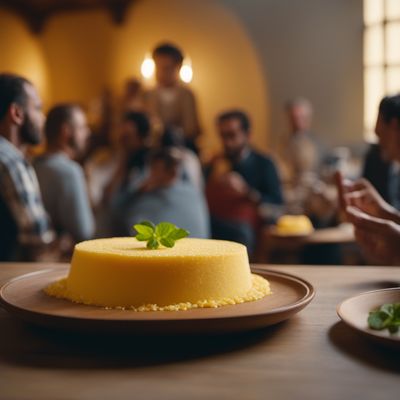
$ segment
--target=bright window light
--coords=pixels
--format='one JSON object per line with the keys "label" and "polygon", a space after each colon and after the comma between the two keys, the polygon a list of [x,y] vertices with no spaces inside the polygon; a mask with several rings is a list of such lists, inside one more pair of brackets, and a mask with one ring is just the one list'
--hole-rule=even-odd
{"label": "bright window light", "polygon": [[399,45],[400,29],[400,0],[364,0],[364,23],[365,27],[364,34],[364,136],[367,141],[376,141],[374,129],[377,116],[379,103],[383,96],[388,95],[395,94],[400,92],[400,49]]}

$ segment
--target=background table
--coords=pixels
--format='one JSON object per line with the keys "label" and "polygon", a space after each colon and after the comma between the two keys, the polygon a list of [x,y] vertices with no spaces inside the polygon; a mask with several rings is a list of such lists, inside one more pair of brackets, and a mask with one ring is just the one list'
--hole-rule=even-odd
{"label": "background table", "polygon": [[[378,346],[358,335],[339,321],[335,311],[336,305],[345,298],[360,292],[399,285],[400,281],[400,268],[374,267],[275,266],[269,267],[298,275],[313,283],[317,291],[316,297],[310,305],[294,318],[277,326],[261,331],[237,335],[214,337],[146,338],[99,336],[94,337],[63,333],[30,326],[14,319],[0,308],[0,399],[139,399],[306,399],[398,399],[400,384],[400,352]],[[0,284],[17,275],[49,267],[45,264],[0,264]]]}
{"label": "background table", "polygon": [[304,236],[292,236],[276,235],[274,227],[266,227],[261,234],[261,243],[260,243],[256,253],[256,261],[258,262],[265,263],[270,262],[271,255],[275,252],[280,252],[286,256],[290,253],[292,262],[297,262],[300,253],[304,248],[305,246],[322,245],[340,245],[355,244],[355,238],[353,226],[349,224],[342,224],[335,227],[319,229],[314,230],[311,234]]}

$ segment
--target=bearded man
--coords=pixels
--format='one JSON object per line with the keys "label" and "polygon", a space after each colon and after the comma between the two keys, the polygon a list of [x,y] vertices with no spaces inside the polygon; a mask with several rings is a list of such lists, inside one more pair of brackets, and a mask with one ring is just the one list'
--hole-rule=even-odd
{"label": "bearded man", "polygon": [[32,167],[26,159],[25,152],[29,145],[38,145],[42,139],[42,130],[45,118],[43,114],[41,101],[37,91],[31,82],[21,76],[2,73],[0,77],[0,261],[32,261],[36,260],[40,251],[53,241],[54,237],[47,215],[44,209],[36,176]]}

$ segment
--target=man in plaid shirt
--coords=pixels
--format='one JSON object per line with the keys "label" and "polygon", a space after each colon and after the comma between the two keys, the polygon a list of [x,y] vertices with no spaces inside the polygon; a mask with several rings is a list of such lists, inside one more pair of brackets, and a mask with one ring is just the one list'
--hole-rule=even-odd
{"label": "man in plaid shirt", "polygon": [[0,261],[17,260],[34,260],[43,248],[54,240],[54,235],[49,225],[49,221],[43,206],[36,176],[34,170],[24,156],[24,152],[27,146],[40,143],[42,136],[44,117],[39,96],[34,86],[27,80],[19,76],[11,74],[0,74]]}

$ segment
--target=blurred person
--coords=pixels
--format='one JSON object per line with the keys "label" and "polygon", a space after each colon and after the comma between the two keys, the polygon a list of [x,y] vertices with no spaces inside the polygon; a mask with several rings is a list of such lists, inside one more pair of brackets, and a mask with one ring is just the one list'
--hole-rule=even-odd
{"label": "blurred person", "polygon": [[220,114],[217,118],[217,128],[223,146],[224,152],[213,160],[207,169],[207,175],[206,192],[211,215],[212,234],[214,238],[237,241],[246,245],[251,254],[255,246],[256,231],[261,223],[260,212],[260,206],[269,209],[273,209],[283,204],[283,199],[280,180],[274,162],[268,157],[258,152],[250,146],[251,130],[250,118],[241,110],[231,110]]}
{"label": "blurred person", "polygon": [[389,178],[388,195],[391,200],[391,204],[387,203],[370,182],[364,179],[354,182],[343,180],[340,174],[336,174],[336,178],[342,210],[349,221],[354,224],[357,241],[363,249],[369,260],[375,263],[400,265],[400,251],[398,245],[400,238],[400,216],[399,199],[400,181],[398,173],[398,163],[400,163],[400,95],[384,97],[379,106],[378,116],[374,132],[378,135],[382,161],[391,162],[397,170],[397,174],[392,174]]}
{"label": "blurred person", "polygon": [[377,120],[375,128],[375,132],[379,140],[380,153],[382,162],[388,164],[387,176],[383,175],[377,179],[386,186],[387,193],[386,193],[388,202],[396,208],[400,210],[400,94],[397,95],[384,97],[381,101],[379,107]]}
{"label": "blurred person", "polygon": [[204,178],[201,164],[199,159],[197,155],[191,150],[185,147],[184,146],[184,140],[182,131],[170,129],[166,129],[161,138],[161,147],[175,147],[180,150],[182,159],[182,178],[187,180],[193,184],[199,191],[204,191]]}
{"label": "blurred person", "polygon": [[126,80],[124,87],[124,91],[122,99],[122,112],[125,113],[130,111],[139,112],[144,110],[143,95],[143,90],[142,85],[139,79],[134,77]]}
{"label": "blurred person", "polygon": [[154,151],[150,156],[148,173],[146,177],[134,190],[120,192],[118,196],[114,199],[113,208],[121,227],[120,235],[131,235],[133,225],[144,220],[149,220],[156,224],[165,221],[170,222],[190,232],[190,237],[209,238],[209,216],[204,195],[189,182],[181,179],[180,175],[181,163],[181,153],[178,149],[165,147]]}
{"label": "blurred person", "polygon": [[283,154],[284,160],[289,169],[290,176],[289,180],[292,186],[300,186],[313,181],[318,174],[318,167],[320,166],[321,154],[321,148],[317,142],[311,128],[312,124],[313,109],[311,104],[306,98],[296,98],[287,102],[286,107],[286,112],[290,129],[289,137],[284,144],[284,150]]}
{"label": "blurred person", "polygon": [[200,134],[200,129],[195,96],[189,87],[180,82],[179,74],[184,58],[182,51],[174,45],[169,43],[163,43],[156,47],[153,52],[153,59],[155,63],[156,86],[145,94],[145,101],[147,109],[157,130],[157,125],[159,133],[168,128],[175,129],[182,129],[184,136],[185,146],[198,153],[196,141]]}
{"label": "blurred person", "polygon": [[[289,127],[289,137],[284,141],[281,156],[288,169],[289,173],[285,188],[285,196],[290,213],[305,214],[311,219],[315,228],[325,228],[337,225],[337,201],[336,190],[330,179],[324,180],[320,171],[324,156],[322,147],[312,130],[313,107],[308,99],[299,97],[288,101],[285,105],[285,110]],[[304,252],[304,261],[308,263],[326,263],[330,260],[340,261],[339,249],[334,249],[337,245],[311,247]],[[346,149],[338,149],[344,153]],[[329,253],[329,257],[323,256]]]}
{"label": "blurred person", "polygon": [[44,209],[36,175],[33,169],[24,154],[28,146],[39,144],[42,140],[42,131],[44,120],[41,101],[36,89],[30,81],[18,75],[2,73],[0,77],[0,215],[0,261],[33,261],[37,259],[43,249],[47,248],[54,238],[47,215]]}
{"label": "blurred person", "polygon": [[47,144],[46,152],[35,160],[34,165],[39,182],[45,207],[56,231],[59,236],[66,235],[72,239],[72,244],[93,238],[95,228],[93,215],[90,204],[83,170],[77,161],[86,149],[90,132],[87,123],[86,117],[80,106],[73,104],[58,104],[49,111],[45,125],[45,132]]}
{"label": "blurred person", "polygon": [[147,159],[150,149],[150,123],[148,118],[145,113],[131,111],[123,115],[118,137],[119,153],[118,165],[105,190],[103,201],[107,202],[112,194],[122,186],[127,186],[131,180],[136,180],[142,176],[146,166]]}
{"label": "blurred person", "polygon": [[354,225],[356,239],[368,260],[374,264],[391,265],[400,265],[400,212],[395,208],[386,202],[370,182],[364,179],[354,182],[343,179],[340,173],[337,173],[336,180],[339,193],[341,208],[347,220]]}
{"label": "blurred person", "polygon": [[105,237],[116,234],[113,224],[113,220],[110,214],[110,206],[113,199],[118,193],[125,193],[136,187],[144,177],[147,166],[146,162],[150,151],[150,122],[145,113],[132,111],[124,114],[119,128],[117,148],[115,152],[112,173],[107,174],[108,180],[104,182],[100,195],[101,199],[96,207],[97,237]]}

